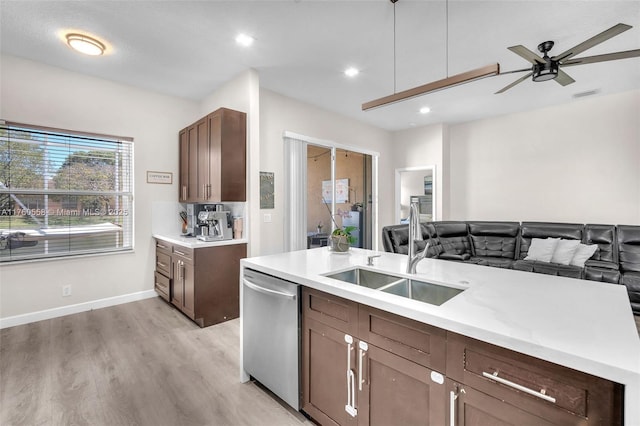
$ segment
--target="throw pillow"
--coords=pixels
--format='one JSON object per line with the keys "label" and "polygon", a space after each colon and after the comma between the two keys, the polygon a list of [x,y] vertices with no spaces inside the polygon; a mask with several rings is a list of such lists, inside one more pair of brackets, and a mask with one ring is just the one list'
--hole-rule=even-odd
{"label": "throw pillow", "polygon": [[569,265],[572,259],[580,244],[580,240],[572,240],[560,239],[557,244],[551,259],[551,262],[556,264]]}
{"label": "throw pillow", "polygon": [[599,247],[595,244],[591,245],[579,244],[579,245],[571,260],[570,264],[575,266],[584,267],[585,263],[595,252]]}
{"label": "throw pillow", "polygon": [[534,238],[531,240],[531,244],[529,248],[528,253],[524,260],[547,262],[550,262],[554,252],[556,246],[560,238],[548,238],[546,239]]}

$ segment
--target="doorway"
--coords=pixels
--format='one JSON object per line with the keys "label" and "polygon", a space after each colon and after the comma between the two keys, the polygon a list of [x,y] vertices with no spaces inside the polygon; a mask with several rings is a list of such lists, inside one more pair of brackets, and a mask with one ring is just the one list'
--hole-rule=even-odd
{"label": "doorway", "polygon": [[436,185],[435,178],[436,174],[435,165],[427,166],[404,168],[395,169],[395,213],[396,219],[395,223],[408,223],[409,210],[411,199],[417,199],[419,203],[419,208],[420,222],[430,222],[436,220],[436,196],[435,192]]}
{"label": "doorway", "polygon": [[285,212],[285,250],[294,250],[327,246],[331,232],[338,227],[352,226],[356,229],[350,233],[356,238],[351,246],[372,249],[376,244],[374,232],[376,216],[375,198],[374,194],[377,169],[377,153],[365,152],[357,148],[342,146],[335,144],[285,132],[285,164],[287,188]]}

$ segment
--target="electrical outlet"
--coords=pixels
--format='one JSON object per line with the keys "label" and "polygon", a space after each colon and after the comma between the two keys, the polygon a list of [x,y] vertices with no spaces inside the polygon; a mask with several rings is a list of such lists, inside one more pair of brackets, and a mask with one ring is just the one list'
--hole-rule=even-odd
{"label": "electrical outlet", "polygon": [[63,297],[67,297],[71,295],[72,293],[71,289],[71,285],[64,285],[62,288],[62,295]]}

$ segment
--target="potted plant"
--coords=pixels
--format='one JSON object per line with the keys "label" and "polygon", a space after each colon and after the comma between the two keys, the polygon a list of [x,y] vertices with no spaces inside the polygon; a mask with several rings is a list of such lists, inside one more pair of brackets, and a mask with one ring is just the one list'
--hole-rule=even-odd
{"label": "potted plant", "polygon": [[356,238],[350,233],[358,228],[354,226],[338,227],[333,231],[331,235],[332,249],[337,252],[345,252],[349,250],[351,244],[356,243]]}

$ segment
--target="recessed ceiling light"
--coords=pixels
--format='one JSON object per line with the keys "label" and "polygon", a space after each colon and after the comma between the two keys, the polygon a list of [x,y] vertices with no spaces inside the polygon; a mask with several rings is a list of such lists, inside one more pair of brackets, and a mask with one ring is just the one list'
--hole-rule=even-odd
{"label": "recessed ceiling light", "polygon": [[94,56],[98,56],[103,54],[105,49],[105,45],[101,42],[93,38],[86,35],[75,33],[71,33],[66,35],[67,44],[72,48],[77,51],[81,53]]}
{"label": "recessed ceiling light", "polygon": [[431,111],[430,108],[425,106],[425,107],[420,108],[419,112],[422,114],[426,114],[430,112]]}
{"label": "recessed ceiling light", "polygon": [[344,72],[345,75],[349,77],[354,77],[359,74],[359,70],[353,67],[348,67]]}
{"label": "recessed ceiling light", "polygon": [[241,33],[235,39],[237,43],[243,46],[248,47],[252,45],[255,39],[247,34]]}

